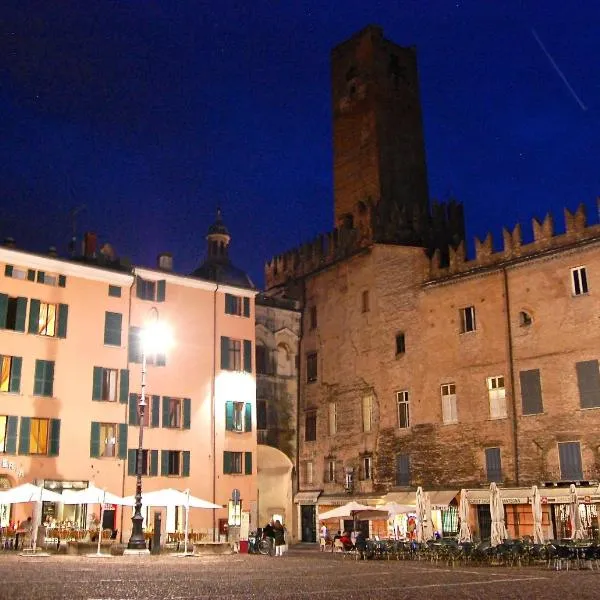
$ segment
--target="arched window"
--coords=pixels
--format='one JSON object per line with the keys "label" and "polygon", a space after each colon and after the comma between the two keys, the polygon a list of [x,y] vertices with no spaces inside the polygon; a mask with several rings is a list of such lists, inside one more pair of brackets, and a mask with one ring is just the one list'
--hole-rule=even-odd
{"label": "arched window", "polygon": [[292,376],[292,359],[291,354],[288,348],[285,344],[282,343],[277,346],[277,374],[283,376]]}

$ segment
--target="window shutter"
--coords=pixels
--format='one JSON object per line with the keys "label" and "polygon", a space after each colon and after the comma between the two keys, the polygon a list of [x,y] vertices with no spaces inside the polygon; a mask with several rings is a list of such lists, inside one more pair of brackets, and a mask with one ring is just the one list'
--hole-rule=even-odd
{"label": "window shutter", "polygon": [[59,287],[61,287],[65,288],[66,286],[66,276],[62,275],[59,275],[58,279],[58,283]]}
{"label": "window shutter", "polygon": [[129,425],[135,426],[139,426],[138,407],[138,402],[137,395],[132,392],[129,396],[129,400],[128,421]]}
{"label": "window shutter", "polygon": [[150,418],[151,416],[151,423],[150,423],[152,427],[160,427],[160,396],[156,395],[152,395],[151,401],[152,405],[151,413]]}
{"label": "window shutter", "polygon": [[145,299],[144,297],[143,280],[139,277],[140,276],[136,277],[136,294],[137,298],[141,299]]}
{"label": "window shutter", "polygon": [[121,346],[122,313],[106,312],[105,315],[104,345]]}
{"label": "window shutter", "polygon": [[109,283],[108,291],[108,295],[111,297],[121,297],[121,288],[120,286],[110,285]]}
{"label": "window shutter", "polygon": [[0,328],[6,328],[6,323],[8,304],[8,296],[5,294],[0,294]]}
{"label": "window shutter", "polygon": [[11,371],[10,376],[9,391],[16,393],[20,392],[21,371],[22,367],[22,358],[14,356],[12,359]]}
{"label": "window shutter", "polygon": [[167,429],[170,425],[169,424],[169,397],[165,396],[163,396],[162,401],[162,427]]}
{"label": "window shutter", "polygon": [[157,283],[157,293],[156,298],[157,302],[164,302],[166,298],[166,281],[164,280],[159,280]]}
{"label": "window shutter", "polygon": [[485,448],[486,469],[488,482],[501,482],[502,478],[501,459],[500,448]]}
{"label": "window shutter", "polygon": [[232,296],[226,292],[225,297],[225,313],[227,314],[231,314],[232,312],[232,304],[231,299],[232,301]]}
{"label": "window shutter", "polygon": [[581,408],[589,408],[600,407],[600,373],[598,360],[593,360],[576,363],[576,368],[578,383],[580,398],[580,404]]}
{"label": "window shutter", "polygon": [[49,397],[53,397],[53,390],[54,368],[55,364],[54,361],[43,361],[45,369],[44,367],[45,374],[43,388],[43,395]]}
{"label": "window shutter", "polygon": [[13,267],[14,266],[6,264],[8,265],[5,265],[5,276],[8,277],[12,277],[13,273]]}
{"label": "window shutter", "polygon": [[119,400],[121,404],[126,404],[128,400],[129,388],[129,369],[120,369],[119,396]]}
{"label": "window shutter", "polygon": [[191,429],[191,398],[183,398],[183,429]]}
{"label": "window shutter", "polygon": [[252,371],[252,344],[250,340],[243,340],[244,354],[244,366],[243,371],[251,373]]}
{"label": "window shutter", "polygon": [[250,452],[246,452],[244,453],[245,465],[245,474],[248,475],[252,475],[252,453]]}
{"label": "window shutter", "polygon": [[405,454],[401,454],[396,456],[396,485],[401,486],[406,486],[410,485],[410,467],[409,456]]}
{"label": "window shutter", "polygon": [[50,456],[59,456],[60,434],[61,419],[50,419],[49,451],[48,454]]}
{"label": "window shutter", "polygon": [[223,453],[223,473],[226,474],[231,474],[232,470],[232,459],[231,452],[225,451]]}
{"label": "window shutter", "polygon": [[95,458],[99,457],[100,453],[100,423],[96,422],[91,422],[90,447],[90,457]]}
{"label": "window shutter", "polygon": [[14,416],[7,416],[7,425],[5,447],[5,452],[8,454],[16,454],[17,450],[17,435],[18,417]]}
{"label": "window shutter", "polygon": [[118,449],[118,458],[123,459],[127,459],[127,446],[128,428],[127,424],[120,423],[118,426],[119,430]]}
{"label": "window shutter", "polygon": [[246,403],[245,406],[245,431],[248,432],[252,431],[252,407],[251,403]]}
{"label": "window shutter", "polygon": [[20,423],[20,427],[19,444],[18,454],[23,455],[29,454],[30,437],[31,423],[31,418],[27,417],[21,417]]}
{"label": "window shutter", "polygon": [[572,481],[583,479],[580,444],[579,442],[567,442],[565,443],[559,443],[559,456],[561,475],[561,479]]}
{"label": "window shutter", "polygon": [[161,475],[163,476],[167,476],[169,471],[168,459],[169,451],[165,450],[161,450]]}
{"label": "window shutter", "polygon": [[93,381],[92,400],[101,400],[102,390],[102,383],[103,371],[104,371],[102,367],[94,366],[93,369]]}
{"label": "window shutter", "polygon": [[141,341],[140,336],[141,328],[137,327],[130,327],[129,331],[128,340],[128,358],[129,362],[137,363],[141,363]]}
{"label": "window shutter", "polygon": [[250,315],[250,298],[244,297],[243,300],[243,313],[244,317],[249,317]]}
{"label": "window shutter", "polygon": [[35,270],[31,269],[28,269],[27,276],[27,280],[30,281],[35,281]]}
{"label": "window shutter", "polygon": [[15,331],[24,332],[25,330],[25,323],[27,304],[27,298],[18,296],[16,306]]}
{"label": "window shutter", "polygon": [[149,451],[150,455],[150,460],[149,475],[152,476],[157,476],[158,474],[158,450],[151,450]]}
{"label": "window shutter", "polygon": [[35,363],[34,380],[34,389],[33,391],[34,395],[43,395],[44,385],[45,361],[37,359]]}
{"label": "window shutter", "polygon": [[128,466],[128,476],[137,476],[137,451],[134,449],[128,449],[128,461],[127,459]]}
{"label": "window shutter", "polygon": [[38,271],[37,274],[37,282],[43,284],[45,281],[45,272],[41,271]]}
{"label": "window shutter", "polygon": [[28,333],[37,334],[39,333],[39,320],[40,304],[40,300],[34,299],[30,299],[30,307],[28,329]]}
{"label": "window shutter", "polygon": [[190,451],[183,451],[182,454],[182,476],[185,477],[189,477],[190,473]]}
{"label": "window shutter", "polygon": [[229,370],[230,367],[229,362],[229,338],[225,336],[221,336],[221,369],[225,370]]}
{"label": "window shutter", "polygon": [[67,334],[68,309],[68,305],[64,304],[59,304],[58,317],[57,337],[62,338],[66,338]]}
{"label": "window shutter", "polygon": [[523,414],[537,414],[543,412],[542,394],[541,392],[540,373],[539,369],[520,371],[520,378],[522,401],[522,408]]}
{"label": "window shutter", "polygon": [[225,406],[226,413],[225,418],[225,429],[228,431],[233,431],[233,426],[234,404],[232,401],[226,401]]}

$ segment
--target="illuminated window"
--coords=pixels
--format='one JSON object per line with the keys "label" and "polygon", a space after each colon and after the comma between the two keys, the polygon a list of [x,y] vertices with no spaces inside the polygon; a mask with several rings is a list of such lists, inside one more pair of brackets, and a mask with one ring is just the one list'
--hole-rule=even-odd
{"label": "illuminated window", "polygon": [[442,413],[443,423],[445,424],[458,423],[457,410],[457,404],[456,387],[454,383],[450,383],[441,385]]}
{"label": "illuminated window", "polygon": [[487,378],[488,397],[490,409],[490,419],[497,419],[506,418],[507,415],[506,408],[504,376],[498,376],[496,377],[491,377]]}
{"label": "illuminated window", "polygon": [[8,421],[8,416],[0,416],[0,453],[6,452],[7,431]]}
{"label": "illuminated window", "polygon": [[29,450],[29,454],[37,454],[44,455],[48,454],[48,441],[49,419],[32,418],[30,424]]}
{"label": "illuminated window", "polygon": [[179,398],[172,398],[168,398],[168,427],[175,428],[181,428],[182,424],[182,400]]}
{"label": "illuminated window", "polygon": [[48,304],[41,301],[40,305],[38,327],[38,334],[53,337],[56,335],[56,326],[57,304]]}
{"label": "illuminated window", "polygon": [[22,358],[4,355],[0,355],[0,392],[20,392],[20,387]]}
{"label": "illuminated window", "polygon": [[100,456],[108,458],[111,457],[115,457],[117,452],[117,425],[113,423],[100,423]]}

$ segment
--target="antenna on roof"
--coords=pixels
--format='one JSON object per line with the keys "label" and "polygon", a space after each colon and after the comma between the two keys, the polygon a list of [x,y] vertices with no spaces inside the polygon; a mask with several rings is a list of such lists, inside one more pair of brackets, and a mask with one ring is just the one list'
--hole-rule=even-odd
{"label": "antenna on roof", "polygon": [[69,244],[69,253],[73,259],[76,254],[76,218],[78,213],[86,209],[86,205],[80,205],[70,211],[72,234],[71,240]]}

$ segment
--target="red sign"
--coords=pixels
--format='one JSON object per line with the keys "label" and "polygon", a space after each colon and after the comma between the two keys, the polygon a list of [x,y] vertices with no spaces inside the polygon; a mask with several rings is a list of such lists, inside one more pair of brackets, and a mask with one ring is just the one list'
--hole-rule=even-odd
{"label": "red sign", "polygon": [[548,498],[546,497],[541,497],[541,504],[547,504],[548,502]]}

